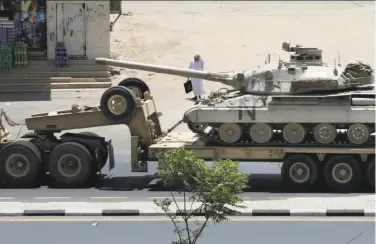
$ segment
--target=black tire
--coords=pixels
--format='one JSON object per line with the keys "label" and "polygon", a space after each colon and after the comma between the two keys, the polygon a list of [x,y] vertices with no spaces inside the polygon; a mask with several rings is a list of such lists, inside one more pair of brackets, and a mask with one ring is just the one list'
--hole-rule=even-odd
{"label": "black tire", "polygon": [[[50,154],[48,163],[49,173],[54,183],[59,186],[68,187],[79,187],[85,185],[89,180],[92,174],[93,163],[92,162],[92,157],[88,149],[84,146],[78,143],[72,142],[67,142],[57,146]],[[69,176],[58,167],[63,167],[64,162],[58,162],[66,155],[72,155],[76,157],[79,161],[81,167],[74,175],[73,173]]]}
{"label": "black tire", "polygon": [[[305,192],[310,190],[315,184],[317,180],[318,176],[318,168],[316,164],[309,156],[303,155],[290,155],[292,156],[287,155],[284,160],[281,170],[281,174],[284,185],[293,190],[303,191]],[[294,170],[300,163],[300,168],[306,167],[306,172],[307,174],[306,179],[302,179],[300,183],[298,179],[297,179],[292,175]]]}
{"label": "black tire", "polygon": [[368,164],[367,171],[367,181],[370,186],[374,188],[375,188],[375,159],[376,158],[372,157],[369,162]]}
{"label": "black tire", "polygon": [[39,138],[38,134],[34,132],[30,132],[26,133],[19,138],[22,138],[35,139]]}
{"label": "black tire", "polygon": [[[105,165],[107,163],[108,155],[109,155],[107,147],[103,148],[100,148],[99,152],[98,153],[98,159],[97,159],[101,168],[102,169]],[[96,137],[101,137],[95,133],[91,132],[81,132],[78,134],[81,134]],[[93,151],[92,153],[94,154],[95,152]]]}
{"label": "black tire", "polygon": [[[129,122],[136,112],[137,107],[136,98],[132,91],[129,89],[125,87],[120,86],[116,86],[108,89],[104,92],[101,98],[100,102],[100,106],[103,113],[106,118],[111,121],[125,123]],[[111,98],[116,95],[122,96],[121,97],[125,100],[127,104],[127,108],[124,112],[120,114],[116,114],[112,113],[108,107],[108,103]]]}
{"label": "black tire", "polygon": [[[18,141],[7,144],[1,151],[0,154],[0,179],[5,187],[20,188],[26,188],[35,186],[40,174],[41,170],[42,159],[41,154],[39,150],[35,145],[30,142],[26,141]],[[24,174],[17,176],[9,172],[10,162],[8,162],[9,158],[13,155],[17,155],[21,155],[22,159],[27,161],[23,163],[28,164],[28,168]]]}
{"label": "black tire", "polygon": [[[141,91],[141,98],[144,98],[144,96],[143,94],[148,91],[150,91],[150,90],[148,86],[145,82],[140,79],[136,78],[127,78],[123,80],[117,85],[120,86],[125,87],[131,89],[133,86]],[[138,95],[136,94],[135,94],[136,96]]]}
{"label": "black tire", "polygon": [[[356,191],[359,187],[362,181],[362,170],[358,162],[351,156],[333,156],[325,165],[324,170],[324,174],[325,180],[328,186],[337,192],[352,192]],[[348,167],[348,169],[351,169],[352,175],[348,181],[343,183],[339,182],[333,176],[333,171],[338,164],[343,164],[344,167]]]}

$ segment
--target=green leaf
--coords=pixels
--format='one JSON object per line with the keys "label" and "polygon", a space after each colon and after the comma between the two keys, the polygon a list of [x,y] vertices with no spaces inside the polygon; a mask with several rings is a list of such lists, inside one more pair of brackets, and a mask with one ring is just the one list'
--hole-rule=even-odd
{"label": "green leaf", "polygon": [[[160,176],[165,187],[169,189],[175,189],[179,192],[191,192],[192,197],[184,199],[186,203],[187,208],[191,206],[189,202],[198,201],[203,204],[197,211],[204,211],[206,220],[211,220],[215,223],[220,223],[227,220],[227,216],[240,213],[231,208],[245,208],[239,204],[244,200],[240,195],[247,186],[248,182],[248,175],[239,172],[239,162],[226,159],[216,160],[214,162],[213,167],[208,167],[204,160],[197,158],[192,151],[180,148],[171,150],[163,154],[158,156],[159,162],[158,175]],[[180,241],[174,243],[185,243],[194,244],[207,224],[194,230],[186,229],[180,229],[176,230]],[[159,202],[155,201],[153,202],[166,213],[173,202],[171,200],[165,199]],[[194,209],[187,209],[188,212],[196,210]],[[185,216],[189,219],[191,215]],[[174,223],[175,220],[171,218]]]}

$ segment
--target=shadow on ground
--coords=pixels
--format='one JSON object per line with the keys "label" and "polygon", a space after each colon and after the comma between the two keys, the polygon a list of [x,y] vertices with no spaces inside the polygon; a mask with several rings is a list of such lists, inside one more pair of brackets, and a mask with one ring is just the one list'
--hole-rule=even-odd
{"label": "shadow on ground", "polygon": [[[155,191],[153,192],[162,191],[168,191],[168,189],[164,188],[160,180],[156,179],[152,174],[147,176],[135,177],[119,177],[103,178],[100,183],[96,188],[100,190],[109,191],[125,191],[142,190]],[[280,193],[302,193],[300,192],[289,189],[285,189],[281,181],[280,175],[254,174],[249,182],[249,188],[244,191],[247,192],[257,192]],[[319,185],[313,189],[312,189],[310,193],[335,193],[329,190],[325,185]],[[365,186],[360,188],[362,190],[354,193],[374,193],[374,191],[368,187]]]}
{"label": "shadow on ground", "polygon": [[[39,188],[42,186],[47,186],[52,189],[84,189],[95,188],[101,191],[136,191],[163,192],[170,191],[170,189],[166,189],[162,184],[160,180],[153,175],[139,176],[126,176],[116,177],[105,175],[99,176],[98,174],[88,185],[78,188],[76,187],[70,188],[55,186],[53,186],[47,174],[40,185],[28,188],[31,189]],[[309,191],[300,191],[288,189],[282,184],[280,175],[260,174],[253,174],[249,181],[249,187],[243,191],[245,192],[266,193],[336,193],[330,190],[326,185],[318,186]],[[374,193],[374,190],[364,184],[365,185],[359,188],[362,190],[350,193]],[[2,189],[10,189],[3,186]]]}
{"label": "shadow on ground", "polygon": [[46,91],[44,92],[39,92],[21,93],[16,92],[4,93],[0,92],[0,102],[9,102],[28,101],[51,101],[51,91]]}

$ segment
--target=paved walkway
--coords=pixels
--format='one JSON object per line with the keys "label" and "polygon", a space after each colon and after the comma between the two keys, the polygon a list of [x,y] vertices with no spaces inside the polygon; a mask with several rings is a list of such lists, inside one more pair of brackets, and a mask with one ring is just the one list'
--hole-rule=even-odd
{"label": "paved walkway", "polygon": [[[301,215],[305,216],[310,215],[341,215],[374,216],[375,212],[375,199],[373,194],[360,196],[330,198],[324,197],[296,197],[284,199],[272,200],[267,200],[245,201],[241,204],[247,208],[236,209],[243,215],[284,215]],[[0,202],[0,215],[4,216],[15,215],[163,215],[162,210],[151,201],[139,202],[130,202],[125,201],[121,202]],[[175,213],[179,210],[173,203],[170,208],[171,213]],[[178,205],[182,212],[184,208],[183,202],[179,199]],[[198,208],[201,203],[194,203],[192,209]]]}

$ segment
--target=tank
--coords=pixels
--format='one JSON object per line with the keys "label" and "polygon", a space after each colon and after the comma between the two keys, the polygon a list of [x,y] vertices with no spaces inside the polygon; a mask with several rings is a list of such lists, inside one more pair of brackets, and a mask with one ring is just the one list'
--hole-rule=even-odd
{"label": "tank", "polygon": [[220,82],[235,89],[222,89],[217,92],[212,92],[208,97],[201,99],[199,103],[184,113],[183,120],[193,132],[198,133],[206,143],[217,145],[252,146],[264,145],[277,146],[283,144],[288,144],[292,146],[310,146],[322,144],[337,146],[345,146],[349,144],[362,146],[367,145],[374,145],[374,137],[370,134],[374,133],[375,121],[375,100],[373,71],[370,66],[359,61],[347,64],[343,69],[339,63],[330,66],[322,61],[322,50],[315,48],[310,48],[299,46],[292,47],[287,43],[283,43],[282,49],[291,53],[290,60],[271,63],[269,59],[265,65],[252,71],[217,73],[126,61],[120,61],[102,58],[96,58],[97,63],[139,70]]}

